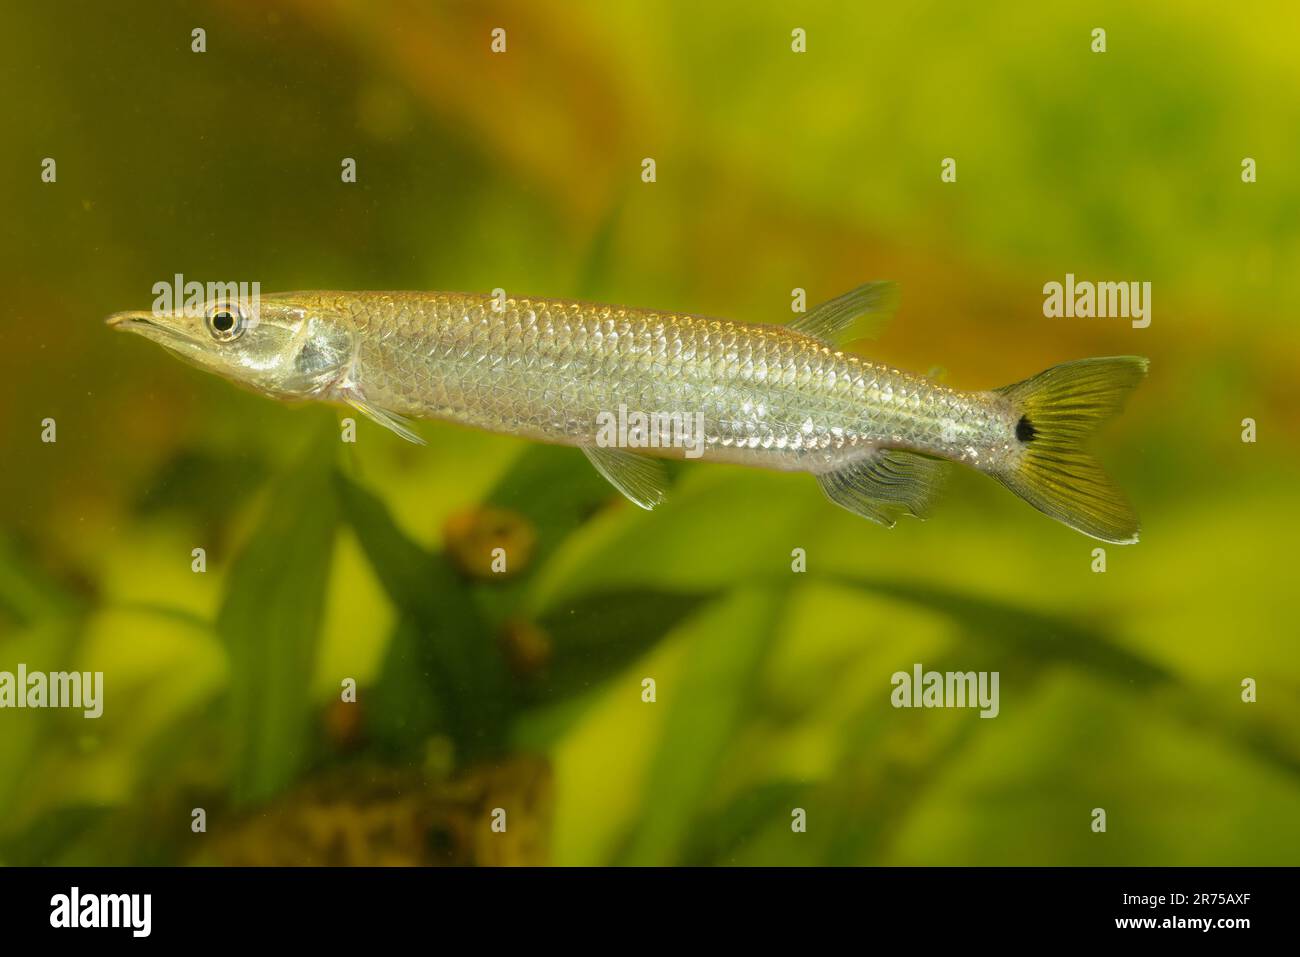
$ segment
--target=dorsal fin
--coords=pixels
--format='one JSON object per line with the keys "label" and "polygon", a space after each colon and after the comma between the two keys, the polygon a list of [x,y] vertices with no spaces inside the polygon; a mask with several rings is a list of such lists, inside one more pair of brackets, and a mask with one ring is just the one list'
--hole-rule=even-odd
{"label": "dorsal fin", "polygon": [[837,349],[853,341],[874,336],[884,327],[897,309],[899,296],[897,284],[888,280],[867,283],[822,304],[810,312],[790,322],[788,328],[820,341],[829,346]]}

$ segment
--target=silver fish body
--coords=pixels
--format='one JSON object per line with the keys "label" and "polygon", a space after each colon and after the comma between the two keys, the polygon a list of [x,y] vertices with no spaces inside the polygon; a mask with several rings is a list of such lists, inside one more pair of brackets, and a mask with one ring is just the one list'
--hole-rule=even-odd
{"label": "silver fish body", "polygon": [[[346,327],[354,338],[356,357],[329,397],[346,399],[353,391],[379,407],[405,416],[438,418],[541,441],[583,446],[596,445],[599,417],[623,408],[648,414],[702,416],[704,458],[784,470],[829,472],[875,448],[905,449],[974,464],[1005,454],[1014,436],[1013,409],[996,393],[960,392],[921,377],[869,362],[782,326],[746,324],[691,315],[558,300],[511,298],[502,303],[483,295],[402,293],[321,293],[313,311]],[[646,448],[647,454],[682,455],[679,448]]]}
{"label": "silver fish body", "polygon": [[[435,418],[529,439],[580,447],[596,468],[633,502],[649,509],[660,503],[668,477],[654,457],[686,457],[813,473],[832,502],[888,526],[899,513],[923,515],[937,494],[944,460],[963,463],[989,474],[1041,511],[1091,536],[1122,544],[1138,541],[1138,520],[1122,494],[1083,449],[1083,443],[1146,373],[1146,359],[1130,356],[1084,359],[1052,367],[1029,379],[991,391],[963,392],[840,349],[893,307],[893,283],[868,283],[783,326],[747,324],[693,315],[573,301],[434,292],[303,292],[264,296],[251,308],[221,300],[181,314],[118,313],[108,323],[154,340],[186,360],[277,398],[345,402],[411,441],[423,441],[404,418]],[[623,422],[642,422],[625,433]]]}

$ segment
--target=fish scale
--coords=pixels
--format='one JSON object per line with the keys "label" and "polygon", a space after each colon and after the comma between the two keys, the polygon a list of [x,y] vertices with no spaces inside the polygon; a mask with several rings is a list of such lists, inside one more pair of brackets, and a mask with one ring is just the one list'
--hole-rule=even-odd
{"label": "fish scale", "polygon": [[844,353],[784,327],[742,324],[706,317],[549,300],[446,294],[353,293],[345,313],[359,337],[350,383],[368,402],[400,415],[446,419],[537,440],[575,445],[595,445],[599,415],[625,407],[632,411],[704,416],[705,457],[784,470],[831,471],[874,447],[892,447],[961,459],[1006,440],[1008,411],[990,393],[960,393],[926,379]]}

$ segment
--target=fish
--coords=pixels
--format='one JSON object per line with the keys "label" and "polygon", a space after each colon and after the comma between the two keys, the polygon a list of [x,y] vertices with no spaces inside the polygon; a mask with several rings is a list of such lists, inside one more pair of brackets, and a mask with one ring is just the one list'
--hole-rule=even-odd
{"label": "fish", "polygon": [[[1109,356],[1063,362],[1017,383],[985,391],[964,391],[869,360],[848,347],[878,333],[899,306],[897,283],[868,282],[782,324],[747,323],[682,313],[568,300],[450,292],[315,291],[262,294],[254,304],[219,298],[186,310],[115,313],[107,324],[152,340],[186,361],[275,399],[345,404],[410,442],[423,443],[412,419],[436,419],[581,450],[601,475],[634,504],[650,510],[663,502],[669,482],[665,459],[689,457],[692,441],[707,460],[813,474],[830,502],[887,527],[904,515],[927,517],[952,463],[990,475],[1037,510],[1088,536],[1111,543],[1136,543],[1140,529],[1135,510],[1085,446],[1099,425],[1116,414],[1149,368],[1144,356]],[[647,423],[680,433],[647,442]]]}

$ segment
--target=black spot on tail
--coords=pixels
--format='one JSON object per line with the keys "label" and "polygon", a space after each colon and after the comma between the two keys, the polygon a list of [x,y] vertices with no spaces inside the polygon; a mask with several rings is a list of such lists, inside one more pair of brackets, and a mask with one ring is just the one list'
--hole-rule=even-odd
{"label": "black spot on tail", "polygon": [[1023,443],[1027,443],[1031,441],[1036,437],[1037,433],[1036,429],[1026,416],[1022,416],[1016,426],[1015,433],[1017,439]]}

